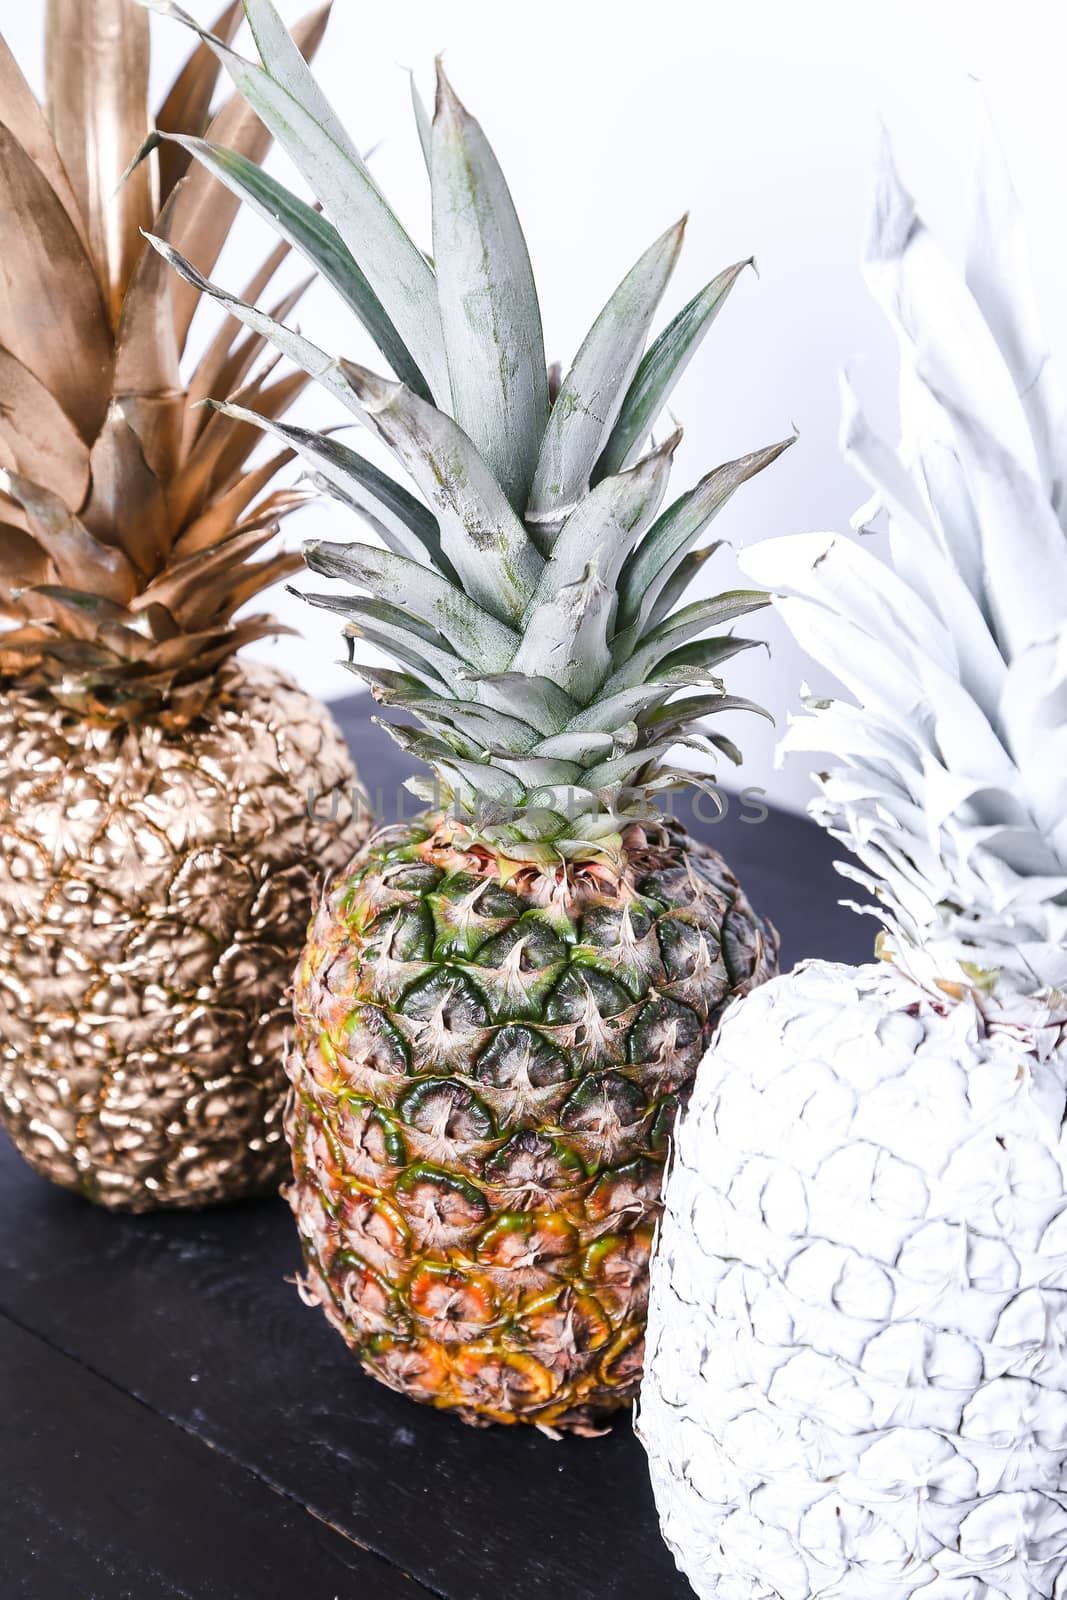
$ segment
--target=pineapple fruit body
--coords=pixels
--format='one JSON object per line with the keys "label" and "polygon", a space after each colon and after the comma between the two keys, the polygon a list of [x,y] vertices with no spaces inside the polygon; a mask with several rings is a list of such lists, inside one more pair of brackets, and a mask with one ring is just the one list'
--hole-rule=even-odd
{"label": "pineapple fruit body", "polygon": [[156,722],[95,726],[42,693],[0,691],[0,1114],[18,1149],[36,1171],[109,1207],[131,1210],[200,1205],[271,1191],[287,1166],[282,1124],[287,980],[305,930],[314,872],[338,867],[358,844],[367,824],[353,809],[354,770],[341,736],[326,711],[271,668],[230,663],[222,670],[201,714],[179,732]]}
{"label": "pineapple fruit body", "polygon": [[[235,395],[279,418],[308,382],[303,372],[274,377],[264,338],[226,320],[185,360],[196,295],[178,289],[145,241],[155,228],[211,271],[239,205],[180,145],[149,149],[157,137],[227,139],[246,160],[264,156],[271,138],[252,111],[231,96],[211,115],[220,66],[206,49],[192,51],[154,115],[149,106],[150,32],[147,11],[134,0],[48,0],[45,10],[45,97],[40,104],[0,36],[0,252],[0,356],[5,397],[0,412],[0,1117],[31,1166],[105,1205],[133,1209],[206,1203],[269,1190],[281,1176],[282,1002],[310,894],[309,867],[339,866],[360,838],[349,809],[354,773],[337,731],[322,710],[274,672],[235,664],[243,646],[286,630],[250,603],[301,565],[297,553],[273,545],[283,520],[310,496],[276,481],[291,452],[249,464],[260,433],[196,401]],[[283,242],[250,279],[253,301],[275,281],[289,250]],[[297,25],[294,43],[312,54],[321,38],[328,7]],[[338,797],[331,829],[308,817],[308,802]],[[216,25],[232,37],[243,7],[228,5]],[[284,315],[299,299],[299,285],[278,306]]]}
{"label": "pineapple fruit body", "polygon": [[854,968],[812,962],[766,985],[727,1017],[697,1080],[670,1173],[649,1313],[649,1352],[639,1420],[665,1536],[699,1596],[735,1600],[884,1597],[966,1600],[1061,1596],[1067,1576],[1067,1150],[1064,1134],[1067,1005],[993,1008],[926,992],[887,964]]}
{"label": "pineapple fruit body", "polygon": [[507,865],[439,817],[429,816],[379,831],[322,898],[295,984],[296,1025],[288,1119],[295,1171],[290,1198],[303,1240],[307,1297],[318,1302],[372,1375],[415,1399],[455,1411],[469,1423],[526,1421],[581,1432],[633,1398],[640,1377],[650,1249],[659,1206],[660,1176],[673,1117],[723,1005],[772,972],[777,938],[751,907],[720,856],[673,824],[633,826],[624,834],[625,868]]}
{"label": "pineapple fruit body", "polygon": [[310,344],[208,278],[172,237],[152,241],[182,280],[299,364],[383,446],[415,492],[335,438],[280,424],[264,408],[225,402],[216,414],[262,428],[309,467],[315,483],[364,520],[378,542],[305,543],[308,569],[345,586],[304,598],[343,620],[350,669],[371,687],[393,741],[430,769],[405,784],[431,812],[378,835],[321,901],[298,973],[287,1130],[295,1153],[291,1198],[307,1256],[306,1298],[319,1303],[370,1371],[394,1388],[474,1422],[518,1422],[583,1432],[632,1398],[640,1372],[648,1261],[670,1124],[722,1005],[773,971],[777,944],[718,857],[661,819],[658,796],[707,777],[675,763],[681,750],[738,764],[742,751],[709,718],[761,709],[727,690],[722,665],[759,643],[725,628],[770,603],[763,590],[734,589],[681,604],[717,546],[698,542],[738,488],[776,461],[792,438],[722,463],[668,501],[679,428],[657,438],[657,418],[749,261],[725,267],[654,336],[651,331],[683,241],[685,218],[655,238],[610,294],[567,370],[548,366],[534,273],[512,197],[486,136],[439,68],[432,119],[414,92],[417,131],[430,174],[432,249],[428,254],[389,206],[265,0],[245,0],[260,65],[242,66],[222,42],[196,29],[314,188],[323,219],[265,175],[204,142],[191,153],[284,234],[300,219],[301,247],[370,333],[396,381]]}

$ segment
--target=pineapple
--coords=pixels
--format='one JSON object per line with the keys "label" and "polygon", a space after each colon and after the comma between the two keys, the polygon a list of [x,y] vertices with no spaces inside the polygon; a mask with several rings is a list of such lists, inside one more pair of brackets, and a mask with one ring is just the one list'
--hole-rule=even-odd
{"label": "pineapple", "polygon": [[878,439],[847,394],[843,449],[875,491],[857,522],[888,512],[888,560],[830,534],[771,541],[747,553],[745,570],[783,591],[782,613],[800,643],[835,674],[857,703],[820,701],[786,738],[791,748],[832,752],[814,815],[860,859],[849,873],[874,897],[881,961],[856,968],[809,961],[730,1010],[699,1074],[666,1185],[665,1216],[652,1277],[648,1363],[639,1417],[666,1540],[701,1597],[914,1596],[937,1600],[1061,1596],[1067,1576],[1067,1366],[1067,1141],[1063,1132],[1067,1070],[1067,556],[1063,411],[1033,307],[1017,204],[985,122],[964,277],[929,234],[886,157],[866,257],[866,276],[901,337],[904,443],[899,453]]}
{"label": "pineapple", "polygon": [[[245,602],[300,563],[292,553],[258,555],[306,492],[268,487],[291,450],[247,469],[258,430],[186,405],[190,398],[237,393],[275,417],[307,382],[303,372],[271,379],[256,360],[265,345],[228,320],[185,385],[178,363],[198,297],[170,274],[138,232],[152,223],[209,267],[225,240],[237,203],[175,145],[120,180],[147,133],[148,17],[130,0],[50,0],[47,10],[47,105],[40,107],[0,39],[0,365],[5,399],[0,413],[0,1112],[8,1132],[33,1168],[105,1205],[127,1209],[200,1204],[273,1189],[283,1175],[283,991],[303,935],[313,873],[347,857],[367,828],[352,819],[352,765],[327,714],[272,668],[237,664],[238,648],[279,630],[270,617],[236,615]],[[203,131],[219,68],[203,47],[190,58],[156,117],[157,127]],[[253,156],[265,151],[267,131],[236,97],[215,116],[213,129]],[[325,19],[321,12],[298,30],[304,47],[315,48]],[[248,289],[256,297],[282,262],[277,249]],[[231,4],[218,26],[232,32],[241,8]]]}
{"label": "pineapple", "polygon": [[[433,122],[416,105],[433,198],[433,263],[409,239],[265,0],[246,0],[261,65],[211,42],[239,86],[291,153],[323,204],[324,218],[254,167],[204,142],[186,147],[299,243],[373,333],[384,307],[400,339],[387,353],[397,381],[321,352],[206,281],[165,242],[158,246],[182,274],[305,365],[400,462],[418,496],[335,438],[263,421],[334,494],[360,511],[385,545],[309,543],[304,553],[312,571],[348,582],[351,593],[307,597],[346,618],[350,653],[363,640],[382,649],[395,665],[351,664],[394,718],[387,731],[433,773],[413,786],[426,810],[383,827],[322,893],[296,980],[288,1130],[295,1168],[290,1197],[306,1256],[305,1298],[319,1304],[371,1374],[401,1392],[478,1424],[523,1422],[586,1433],[633,1397],[640,1376],[648,1268],[664,1156],[673,1118],[723,1004],[772,973],[778,943],[720,858],[656,808],[656,795],[688,778],[668,761],[676,745],[738,757],[726,736],[700,734],[701,718],[748,704],[724,692],[718,666],[748,644],[724,626],[767,600],[745,589],[675,607],[710,551],[692,547],[733,490],[780,454],[781,444],[721,466],[662,510],[679,433],[644,447],[669,391],[745,264],[721,272],[644,348],[682,239],[681,223],[656,240],[605,304],[565,378],[547,373],[533,273],[510,195],[485,136],[439,71]],[[337,244],[351,248],[363,276],[335,271]]]}

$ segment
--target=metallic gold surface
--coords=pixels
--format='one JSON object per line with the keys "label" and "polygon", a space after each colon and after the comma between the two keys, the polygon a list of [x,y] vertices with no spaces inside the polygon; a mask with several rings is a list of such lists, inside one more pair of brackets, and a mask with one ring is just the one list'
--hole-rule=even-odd
{"label": "metallic gold surface", "polygon": [[[239,198],[217,182],[203,166],[192,163],[172,198],[173,209],[164,235],[203,272],[209,273],[224,244],[241,205]],[[237,93],[224,102],[202,134],[209,142],[240,153],[258,164],[271,146],[271,138],[261,121],[242,96]],[[171,291],[177,337],[183,344],[200,299],[197,289],[172,274]],[[291,35],[307,59],[314,55],[322,41],[328,18],[328,7],[320,7],[294,24]]]}
{"label": "metallic gold surface", "polygon": [[777,935],[752,908],[721,856],[674,825],[629,828],[623,874],[596,863],[510,868],[483,848],[459,849],[445,821],[432,818],[381,830],[322,897],[294,986],[296,1030],[288,1067],[294,1090],[286,1115],[295,1171],[289,1192],[308,1267],[302,1288],[380,1382],[476,1424],[523,1422],[581,1433],[596,1431],[604,1415],[630,1403],[640,1382],[650,1254],[668,1136],[714,1026],[727,1003],[776,971]]}
{"label": "metallic gold surface", "polygon": [[155,162],[144,162],[123,181],[129,161],[148,136],[149,19],[146,12],[128,0],[48,0],[46,15],[46,72],[48,117],[63,166],[71,180],[88,233],[91,253],[98,268],[103,293],[113,328],[118,324],[130,275],[144,248],[140,230],[150,226],[158,203]]}
{"label": "metallic gold surface", "polygon": [[205,712],[184,732],[155,725],[94,729],[46,697],[0,690],[0,1116],[16,1144],[35,1171],[106,1206],[130,1210],[204,1205],[272,1190],[288,1165],[281,1121],[285,1082],[282,1060],[288,1013],[285,994],[309,915],[314,879],[347,862],[368,827],[351,813],[354,766],[326,710],[269,667],[229,663]]}
{"label": "metallic gold surface", "polygon": [[[308,381],[302,372],[274,376],[265,341],[226,318],[186,382],[181,357],[198,297],[144,241],[143,227],[178,241],[203,270],[212,270],[240,201],[176,146],[167,146],[164,204],[156,212],[156,152],[120,181],[153,127],[214,139],[259,160],[271,143],[267,130],[238,94],[209,112],[222,67],[202,43],[183,66],[155,121],[148,111],[150,21],[136,0],[49,0],[47,11],[47,119],[8,48],[0,41],[0,557],[0,675],[11,693],[48,689],[54,699],[97,724],[156,722],[180,729],[205,710],[204,688],[224,658],[255,639],[283,631],[273,617],[248,614],[247,602],[302,565],[296,552],[268,549],[286,515],[310,498],[307,490],[273,486],[275,474],[293,457],[288,449],[249,469],[261,433],[246,422],[192,403],[234,395],[269,418],[279,417]],[[297,25],[293,36],[310,55],[321,41],[326,13],[321,10]],[[273,250],[247,291],[258,298],[286,262],[286,246]],[[232,33],[242,12],[231,4],[218,25]],[[280,296],[287,316],[303,291],[299,285]]]}
{"label": "metallic gold surface", "polygon": [[[285,1166],[280,1120],[285,989],[304,929],[314,873],[342,864],[361,839],[350,809],[354,769],[328,714],[276,674],[231,661],[241,645],[282,630],[272,617],[247,613],[248,601],[302,564],[296,552],[267,550],[283,518],[309,496],[272,483],[291,451],[248,469],[260,433],[245,423],[185,402],[234,393],[269,417],[280,415],[307,380],[301,372],[272,379],[263,341],[227,319],[185,386],[180,362],[196,299],[141,238],[143,226],[179,240],[202,268],[211,270],[240,202],[174,146],[120,178],[149,133],[149,18],[134,0],[48,0],[46,118],[2,40],[0,65],[0,661],[0,1114],[20,1149],[37,1171],[106,1205],[131,1209],[210,1203],[272,1188]],[[209,114],[221,67],[206,45],[196,48],[163,102],[159,127],[221,140],[259,159],[271,141],[239,95]],[[297,38],[311,54],[323,36],[324,12],[298,25]],[[258,297],[286,259],[275,249],[249,287]],[[308,816],[309,795],[327,798],[332,824]],[[241,15],[233,4],[219,22],[229,34]]]}

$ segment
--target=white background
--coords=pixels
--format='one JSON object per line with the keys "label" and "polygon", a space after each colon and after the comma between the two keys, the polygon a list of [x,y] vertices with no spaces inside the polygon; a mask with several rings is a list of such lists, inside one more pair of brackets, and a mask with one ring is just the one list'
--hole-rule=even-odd
{"label": "white background", "polygon": [[[972,115],[971,73],[982,78],[1028,216],[1040,296],[1054,343],[1067,339],[1064,272],[1067,112],[1062,84],[1067,50],[1067,14],[1059,0],[842,0],[689,0],[540,0],[537,6],[508,6],[497,0],[338,0],[316,71],[363,148],[379,142],[373,170],[419,242],[429,243],[428,196],[409,109],[406,66],[430,96],[434,53],[444,49],[453,86],[482,122],[510,179],[538,275],[549,355],[568,361],[608,293],[646,244],[687,208],[691,213],[686,248],[667,299],[671,313],[724,264],[755,253],[761,276],[745,275],[676,394],[672,407],[687,431],[676,465],[676,493],[715,464],[800,429],[800,442],[759,480],[740,491],[716,530],[738,545],[782,532],[843,526],[864,493],[836,455],[837,373],[846,362],[873,418],[895,438],[895,356],[891,339],[857,271],[880,115],[892,130],[904,179],[950,247],[961,237]],[[796,704],[801,677],[825,688],[827,677],[802,659],[766,612],[752,620],[774,649],[731,664],[730,687],[769,706],[781,723]],[[334,698],[359,686],[335,663],[334,622],[281,595],[276,607],[309,637],[265,647],[310,688]],[[748,754],[738,781],[761,785],[786,804],[801,805],[809,789],[802,757],[773,770],[774,733],[755,718],[732,717],[730,731]],[[323,290],[310,296],[300,317],[304,332],[332,351],[367,359],[368,348]],[[44,0],[0,0],[3,31],[38,84]],[[233,288],[241,285],[266,234],[253,222],[239,232],[216,276]],[[183,29],[155,18],[155,74],[162,89],[189,45]],[[290,531],[339,538],[363,536],[349,518],[329,507],[303,512]],[[302,421],[336,421],[327,398],[314,393],[300,403]],[[710,564],[716,589],[739,582],[729,551]],[[186,0],[202,21],[219,8]],[[280,0],[288,20],[303,8]]]}

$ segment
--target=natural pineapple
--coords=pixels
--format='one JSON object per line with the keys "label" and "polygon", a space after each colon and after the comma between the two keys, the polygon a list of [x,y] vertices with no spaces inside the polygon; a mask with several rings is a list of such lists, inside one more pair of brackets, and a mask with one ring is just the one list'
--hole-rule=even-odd
{"label": "natural pineapple", "polygon": [[[269,3],[248,0],[262,67],[213,46],[321,196],[328,223],[254,167],[201,144],[193,152],[294,237],[374,331],[384,307],[400,339],[386,352],[401,383],[336,360],[223,295],[161,244],[180,271],[306,364],[395,455],[423,497],[418,499],[335,438],[265,424],[370,521],[386,546],[308,544],[309,567],[366,593],[310,597],[346,618],[349,642],[370,641],[393,658],[395,670],[352,663],[394,717],[391,734],[434,772],[414,788],[429,810],[380,830],[323,894],[296,978],[289,1123],[295,1174],[290,1196],[306,1250],[306,1287],[374,1375],[403,1392],[477,1422],[522,1422],[586,1431],[633,1396],[640,1374],[649,1255],[671,1122],[722,1006],[772,972],[777,942],[718,855],[657,811],[655,797],[688,776],[667,763],[676,745],[738,756],[725,736],[700,734],[701,718],[745,704],[724,693],[718,666],[748,643],[722,628],[765,602],[750,590],[676,606],[709,552],[692,547],[733,490],[780,454],[780,445],[717,468],[662,511],[678,433],[645,453],[646,440],[674,382],[745,263],[722,272],[646,347],[648,331],[682,241],[681,223],[652,244],[606,304],[563,381],[549,380],[531,266],[510,196],[484,135],[440,74],[433,125],[419,115],[433,194],[433,264],[409,239],[291,47]],[[363,278],[334,269],[339,238],[354,252]]]}
{"label": "natural pineapple", "polygon": [[[50,0],[47,12],[47,103],[40,107],[0,39],[0,938],[0,1108],[7,1131],[36,1170],[107,1205],[128,1208],[200,1204],[274,1188],[286,1161],[282,1134],[284,989],[303,932],[314,874],[346,859],[362,834],[351,818],[352,765],[327,714],[274,670],[235,661],[240,646],[279,630],[271,617],[238,615],[245,602],[299,564],[298,556],[261,553],[305,492],[268,488],[290,450],[248,468],[257,430],[187,403],[210,394],[237,395],[275,417],[307,382],[302,372],[272,379],[257,360],[264,343],[227,321],[186,382],[178,366],[197,299],[143,242],[139,229],[154,226],[209,269],[227,235],[237,203],[175,145],[121,179],[147,134],[148,16],[130,0]],[[157,127],[200,132],[207,123],[218,66],[203,46],[188,61],[155,118]],[[270,135],[237,98],[220,109],[210,128],[252,156],[263,154]],[[325,22],[322,12],[298,30],[303,46],[314,48]],[[335,824],[313,821],[308,808],[337,796]],[[281,263],[278,249],[248,287],[256,297]],[[232,4],[217,25],[229,33],[241,17]]]}
{"label": "natural pineapple", "polygon": [[1067,551],[1063,414],[1053,368],[1035,321],[1018,210],[998,155],[990,145],[980,163],[965,282],[939,249],[886,161],[866,258],[867,278],[901,336],[904,442],[899,454],[878,439],[847,396],[843,448],[876,492],[858,521],[889,512],[888,560],[829,534],[772,541],[747,553],[746,570],[786,593],[781,611],[798,639],[855,698],[820,703],[790,731],[789,746],[832,754],[814,814],[860,858],[849,874],[874,896],[883,962],[856,968],[809,961],[732,1009],[700,1070],[666,1186],[666,1213],[653,1274],[647,1369],[639,1417],[666,1539],[702,1597],[1056,1597],[1067,1577],[1065,1296],[1067,1264],[1067,762]]}

